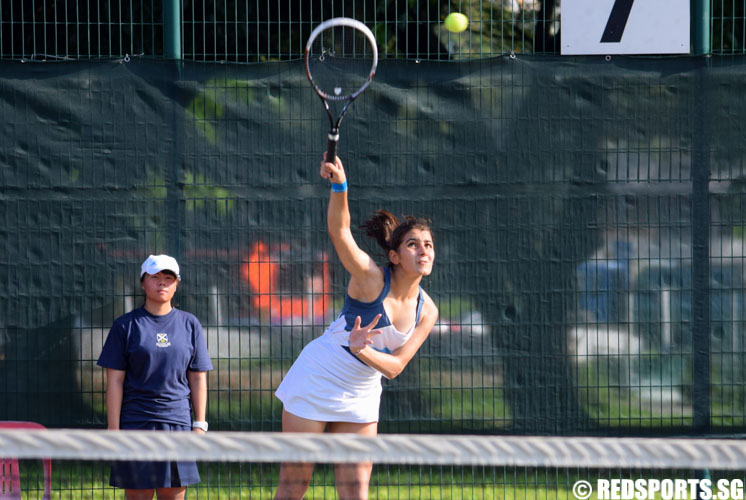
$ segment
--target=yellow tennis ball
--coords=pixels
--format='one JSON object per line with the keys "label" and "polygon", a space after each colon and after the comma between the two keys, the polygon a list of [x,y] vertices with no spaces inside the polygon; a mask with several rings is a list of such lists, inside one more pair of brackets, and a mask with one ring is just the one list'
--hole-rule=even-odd
{"label": "yellow tennis ball", "polygon": [[455,12],[450,14],[445,18],[444,23],[445,27],[451,32],[457,33],[462,32],[467,29],[469,21],[467,17],[461,13]]}

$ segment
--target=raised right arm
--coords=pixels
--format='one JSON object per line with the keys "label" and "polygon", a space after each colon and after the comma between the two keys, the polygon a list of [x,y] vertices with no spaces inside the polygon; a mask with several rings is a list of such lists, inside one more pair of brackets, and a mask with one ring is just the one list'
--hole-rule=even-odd
{"label": "raised right arm", "polygon": [[[327,216],[328,233],[341,262],[350,275],[348,290],[349,295],[357,300],[368,301],[374,300],[378,296],[383,285],[383,272],[371,257],[358,246],[351,232],[351,220],[346,190],[338,192],[331,190]],[[337,156],[334,163],[322,162],[320,172],[321,177],[328,179],[334,184],[342,184],[346,182],[346,175],[341,160]]]}

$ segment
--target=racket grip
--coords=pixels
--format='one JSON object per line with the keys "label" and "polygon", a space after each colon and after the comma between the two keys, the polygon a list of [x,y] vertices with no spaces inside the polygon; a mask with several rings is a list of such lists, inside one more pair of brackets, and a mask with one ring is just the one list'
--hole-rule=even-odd
{"label": "racket grip", "polygon": [[333,130],[329,132],[328,137],[326,161],[331,163],[335,163],[337,147],[339,139],[339,134],[337,130]]}

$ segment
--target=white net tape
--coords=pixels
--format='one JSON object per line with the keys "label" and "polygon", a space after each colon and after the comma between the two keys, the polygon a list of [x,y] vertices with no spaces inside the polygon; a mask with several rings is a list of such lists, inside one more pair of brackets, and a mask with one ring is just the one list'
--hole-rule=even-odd
{"label": "white net tape", "polygon": [[347,434],[317,434],[253,432],[211,432],[204,435],[186,432],[119,431],[54,429],[50,430],[0,430],[0,455],[21,458],[49,457],[53,459],[86,460],[187,460],[223,462],[256,462],[267,463],[289,461],[329,463],[348,463],[368,461],[376,463],[426,465],[469,465],[572,468],[685,469],[738,470],[746,464],[746,442],[739,440],[709,439],[560,437],[417,435],[383,434],[373,438]]}

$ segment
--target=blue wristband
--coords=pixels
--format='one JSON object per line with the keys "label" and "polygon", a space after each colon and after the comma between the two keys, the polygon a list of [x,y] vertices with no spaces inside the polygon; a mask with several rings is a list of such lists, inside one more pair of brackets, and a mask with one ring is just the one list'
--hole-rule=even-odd
{"label": "blue wristband", "polygon": [[348,185],[346,180],[342,183],[333,183],[331,184],[331,188],[332,192],[340,193],[342,192],[346,192],[348,189]]}

